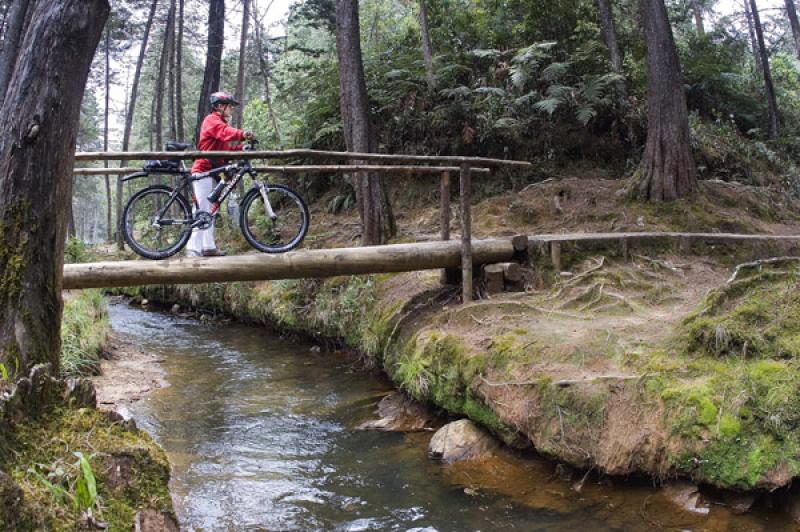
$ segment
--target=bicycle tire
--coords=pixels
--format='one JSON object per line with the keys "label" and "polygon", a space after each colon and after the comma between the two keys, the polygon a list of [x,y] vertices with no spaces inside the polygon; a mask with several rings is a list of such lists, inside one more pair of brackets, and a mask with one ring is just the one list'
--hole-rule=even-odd
{"label": "bicycle tire", "polygon": [[180,227],[175,238],[167,245],[163,247],[156,247],[150,243],[154,235],[156,243],[161,239],[161,226],[154,228],[149,222],[156,213],[155,208],[147,205],[143,207],[146,216],[144,220],[134,218],[137,206],[147,200],[162,197],[165,203],[173,192],[173,189],[164,185],[153,185],[137,191],[128,201],[123,211],[122,220],[122,231],[126,241],[133,251],[145,258],[156,260],[166,259],[181,250],[187,243],[191,235],[190,223],[192,219],[191,211],[186,200],[179,192],[169,209],[176,205],[176,214],[182,216],[182,224],[170,224],[163,227]]}
{"label": "bicycle tire", "polygon": [[265,184],[270,204],[274,212],[277,216],[277,220],[272,220],[267,216],[260,190],[256,187],[248,191],[241,203],[240,222],[240,228],[245,238],[251,246],[262,252],[271,254],[287,252],[297,247],[305,237],[309,228],[310,218],[308,207],[302,197],[287,186]]}

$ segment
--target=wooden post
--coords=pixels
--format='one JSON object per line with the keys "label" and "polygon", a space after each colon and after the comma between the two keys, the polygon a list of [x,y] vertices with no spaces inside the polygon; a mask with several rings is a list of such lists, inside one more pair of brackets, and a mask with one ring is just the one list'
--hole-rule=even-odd
{"label": "wooden post", "polygon": [[558,274],[561,270],[561,246],[560,242],[554,241],[550,243],[551,258],[553,266]]}
{"label": "wooden post", "polygon": [[[440,224],[441,240],[446,241],[450,240],[450,231],[451,213],[450,208],[451,186],[451,174],[449,170],[442,173],[440,187]],[[461,278],[461,271],[457,268],[444,268],[441,274],[441,284],[446,285],[454,285],[459,283]]]}
{"label": "wooden post", "polygon": [[446,241],[450,239],[450,198],[451,192],[450,171],[442,172],[440,188],[440,222],[441,240]]}
{"label": "wooden post", "polygon": [[462,303],[466,303],[472,300],[473,286],[473,271],[471,229],[471,167],[470,163],[466,162],[461,165],[460,172],[460,199],[462,234],[462,248],[461,252],[462,260]]}

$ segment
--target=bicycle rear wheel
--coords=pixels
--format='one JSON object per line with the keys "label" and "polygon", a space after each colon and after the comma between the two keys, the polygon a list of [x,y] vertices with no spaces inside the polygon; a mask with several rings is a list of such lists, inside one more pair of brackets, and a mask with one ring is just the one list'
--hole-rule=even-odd
{"label": "bicycle rear wheel", "polygon": [[260,251],[267,253],[282,253],[295,248],[301,243],[308,230],[310,217],[308,208],[303,199],[294,191],[283,185],[265,185],[265,191],[272,213],[267,210],[261,191],[258,187],[252,188],[245,196],[242,202],[240,218],[240,227],[248,243]]}
{"label": "bicycle rear wheel", "polygon": [[179,193],[174,199],[170,200],[173,190],[164,185],[154,185],[139,191],[130,198],[123,211],[123,233],[126,241],[137,254],[149,259],[160,260],[172,256],[185,246],[191,235],[192,216],[186,199]]}

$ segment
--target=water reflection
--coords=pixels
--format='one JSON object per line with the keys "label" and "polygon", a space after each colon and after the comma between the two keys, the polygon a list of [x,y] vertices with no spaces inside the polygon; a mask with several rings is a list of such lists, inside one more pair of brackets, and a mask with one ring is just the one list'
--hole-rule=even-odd
{"label": "water reflection", "polygon": [[648,530],[655,528],[709,530],[774,530],[787,524],[783,520],[768,522],[764,516],[733,517],[727,509],[716,507],[704,518],[687,516],[670,505],[649,485],[613,489],[589,479],[579,494],[571,488],[577,479],[555,478],[552,463],[506,456],[486,462],[445,468],[430,462],[424,453],[430,434],[399,434],[352,431],[353,427],[370,417],[379,398],[389,390],[388,383],[353,368],[349,358],[311,352],[309,344],[279,338],[261,329],[237,325],[209,325],[162,314],[145,312],[121,304],[110,307],[112,326],[161,357],[169,384],[132,408],[133,417],[165,447],[173,467],[172,493],[182,526],[188,530],[337,530],[344,531],[383,530],[443,531],[458,530]]}

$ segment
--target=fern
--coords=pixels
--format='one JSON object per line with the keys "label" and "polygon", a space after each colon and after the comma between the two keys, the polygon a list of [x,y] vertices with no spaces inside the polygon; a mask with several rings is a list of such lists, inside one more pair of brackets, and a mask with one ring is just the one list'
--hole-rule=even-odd
{"label": "fern", "polygon": [[502,89],[494,87],[480,87],[475,89],[474,89],[473,93],[482,95],[493,96],[503,98],[508,94]]}
{"label": "fern", "polygon": [[585,127],[597,114],[596,110],[589,105],[585,105],[578,108],[575,114],[578,121]]}
{"label": "fern", "polygon": [[533,106],[535,110],[541,112],[545,112],[551,116],[562,104],[563,100],[556,98],[548,98],[538,102]]}
{"label": "fern", "polygon": [[543,70],[541,76],[544,81],[551,82],[556,81],[563,77],[567,72],[570,66],[570,62],[553,62]]}

